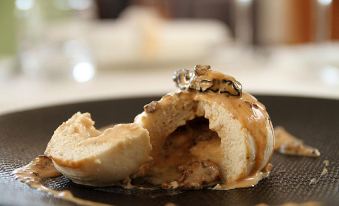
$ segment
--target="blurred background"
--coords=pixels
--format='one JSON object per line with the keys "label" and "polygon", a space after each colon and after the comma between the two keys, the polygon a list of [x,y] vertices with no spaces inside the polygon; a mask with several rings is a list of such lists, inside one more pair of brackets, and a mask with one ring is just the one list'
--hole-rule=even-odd
{"label": "blurred background", "polygon": [[171,77],[174,70],[182,68],[192,68],[197,64],[209,64],[213,68],[234,76],[242,83],[245,90],[259,94],[312,96],[339,99],[339,0],[169,0],[0,0],[0,113],[16,110],[68,102],[108,98],[118,98],[128,96],[161,95],[174,89]]}

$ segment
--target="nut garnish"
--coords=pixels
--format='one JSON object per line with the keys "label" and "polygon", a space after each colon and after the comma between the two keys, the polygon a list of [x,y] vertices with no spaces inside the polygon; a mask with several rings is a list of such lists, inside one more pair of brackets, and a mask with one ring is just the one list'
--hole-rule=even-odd
{"label": "nut garnish", "polygon": [[210,91],[220,93],[225,93],[232,96],[241,96],[242,92],[242,85],[234,78],[212,70],[209,65],[195,65],[194,71],[186,69],[181,69],[175,72],[173,79],[177,86],[181,90],[186,90],[190,89],[195,90],[202,92]]}

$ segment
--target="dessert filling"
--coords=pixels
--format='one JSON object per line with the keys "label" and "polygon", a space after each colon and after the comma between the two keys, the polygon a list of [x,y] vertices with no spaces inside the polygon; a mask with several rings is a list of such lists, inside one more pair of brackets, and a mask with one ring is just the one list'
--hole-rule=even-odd
{"label": "dessert filling", "polygon": [[158,185],[165,189],[175,188],[192,189],[201,188],[214,185],[221,181],[221,173],[219,167],[219,163],[222,158],[223,153],[220,147],[221,141],[217,133],[209,129],[209,121],[201,116],[185,123],[187,124],[179,127],[167,137],[158,155],[154,156],[152,162],[147,164],[142,167],[138,176],[142,176],[142,180],[153,185]]}

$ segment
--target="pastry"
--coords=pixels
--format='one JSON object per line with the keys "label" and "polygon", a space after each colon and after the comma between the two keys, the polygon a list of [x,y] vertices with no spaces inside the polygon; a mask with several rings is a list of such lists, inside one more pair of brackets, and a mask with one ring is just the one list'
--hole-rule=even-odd
{"label": "pastry", "polygon": [[96,130],[89,114],[77,113],[69,120],[61,125],[55,132],[44,154],[51,158],[57,170],[76,183],[90,185],[112,185],[129,177],[132,183],[138,185],[151,185],[165,189],[198,189],[206,187],[218,189],[226,189],[253,186],[268,174],[270,166],[269,162],[274,148],[274,135],[272,125],[268,114],[264,106],[254,97],[247,92],[243,92],[241,84],[232,77],[212,70],[209,66],[198,66],[193,70],[180,70],[175,74],[174,79],[180,90],[163,96],[159,101],[154,101],[144,106],[144,111],[136,117],[134,123],[117,125],[102,132]]}
{"label": "pastry", "polygon": [[80,184],[96,186],[103,186],[115,184],[117,181],[122,180],[138,170],[140,165],[150,160],[149,154],[151,150],[149,135],[148,131],[137,124],[119,124],[102,132],[95,129],[94,124],[89,113],[76,113],[71,118],[56,129],[45,151],[45,155],[53,160],[54,165],[58,171],[76,183]]}
{"label": "pastry", "polygon": [[[245,92],[237,92],[232,85],[233,77],[228,84],[229,76],[222,76],[222,74],[211,71],[208,67],[202,67],[206,72],[201,72],[197,67],[195,75],[203,74],[209,78],[208,83],[203,77],[199,79],[204,85],[195,82],[194,87],[186,87],[181,91],[166,95],[158,101],[146,105],[143,113],[136,117],[136,122],[149,131],[152,148],[151,154],[153,160],[148,167],[149,172],[145,172],[145,176],[151,176],[150,181],[155,184],[170,185],[170,187],[198,188],[218,182],[225,185],[234,183],[263,170],[267,165],[273,152],[274,142],[274,137],[272,125],[269,116],[264,107],[256,98]],[[211,182],[201,181],[201,185],[193,184],[187,184],[187,172],[183,168],[190,170],[189,166],[192,162],[211,165],[204,171],[195,169],[190,175],[195,176],[195,171],[202,175],[206,175],[202,179],[207,180],[209,175],[216,176]],[[220,89],[220,82],[224,82],[230,87],[231,93],[226,90],[211,89],[214,85],[205,85],[215,81]],[[215,171],[211,172],[211,167],[216,167]],[[236,82],[237,88],[241,88],[238,82]]]}

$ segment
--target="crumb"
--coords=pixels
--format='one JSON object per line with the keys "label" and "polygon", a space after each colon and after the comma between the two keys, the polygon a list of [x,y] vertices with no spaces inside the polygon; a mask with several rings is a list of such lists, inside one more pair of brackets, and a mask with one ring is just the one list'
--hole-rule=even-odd
{"label": "crumb", "polygon": [[179,187],[179,185],[177,181],[173,181],[168,183],[164,183],[160,186],[164,189],[175,189]]}
{"label": "crumb", "polygon": [[158,102],[154,101],[152,101],[152,102],[144,106],[144,111],[147,113],[151,113],[155,112],[157,108]]}
{"label": "crumb", "polygon": [[317,183],[319,181],[315,178],[312,178],[309,184],[312,185]]}
{"label": "crumb", "polygon": [[289,133],[282,127],[277,126],[274,130],[276,143],[275,141],[275,144],[274,149],[280,153],[283,154],[293,155],[311,157],[318,157],[321,155],[320,154],[319,150],[310,146],[305,145],[302,140],[296,137]]}
{"label": "crumb", "polygon": [[270,163],[269,162],[266,166],[266,168],[265,166],[263,171],[266,172],[271,172],[273,168],[273,165]]}
{"label": "crumb", "polygon": [[323,170],[320,176],[323,176],[327,174],[328,172],[327,168],[325,168],[327,167],[323,168]]}
{"label": "crumb", "polygon": [[318,176],[318,180],[317,178],[312,178],[309,184],[312,185],[318,183],[321,177],[327,174],[328,174],[328,170],[327,168],[329,165],[329,160],[325,160],[323,161],[324,167],[319,177]]}
{"label": "crumb", "polygon": [[329,165],[329,160],[324,160],[323,163],[325,166],[326,167],[330,166]]}

